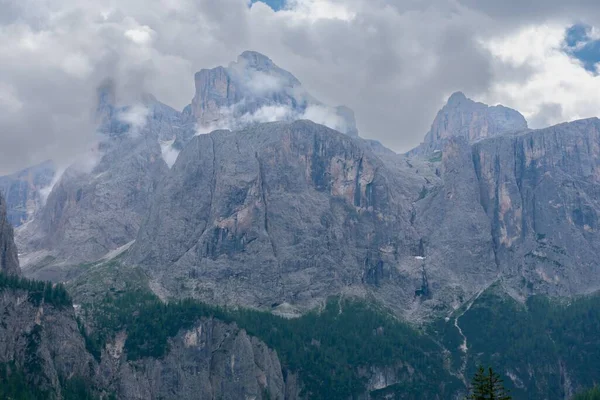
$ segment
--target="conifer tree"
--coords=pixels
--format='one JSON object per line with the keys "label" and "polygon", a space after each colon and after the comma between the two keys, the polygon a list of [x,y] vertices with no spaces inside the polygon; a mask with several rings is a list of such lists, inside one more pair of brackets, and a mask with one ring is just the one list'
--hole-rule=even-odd
{"label": "conifer tree", "polygon": [[594,387],[594,388],[587,391],[579,394],[574,397],[573,400],[600,400],[600,387]]}
{"label": "conifer tree", "polygon": [[503,385],[503,381],[498,374],[494,372],[491,366],[486,373],[485,369],[480,365],[472,380],[471,387],[471,393],[465,398],[468,400],[512,400],[507,391]]}

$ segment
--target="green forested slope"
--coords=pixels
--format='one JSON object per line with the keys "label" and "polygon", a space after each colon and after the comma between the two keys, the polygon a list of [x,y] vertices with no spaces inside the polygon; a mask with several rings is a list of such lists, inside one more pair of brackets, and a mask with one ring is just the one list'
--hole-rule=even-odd
{"label": "green forested slope", "polygon": [[[535,296],[522,303],[505,294],[497,285],[486,291],[476,300],[468,311],[458,310],[448,322],[439,322],[432,327],[432,334],[440,337],[445,346],[451,350],[454,368],[458,368],[466,360],[465,376],[471,376],[479,365],[491,365],[505,376],[506,383],[515,399],[562,399],[581,388],[592,387],[600,380],[600,296],[596,295],[567,300],[551,299],[541,296]],[[468,352],[466,356],[458,347],[463,340],[455,325],[455,319],[458,315],[458,325],[467,339]]]}
{"label": "green forested slope", "polygon": [[[418,399],[447,399],[464,392],[464,385],[478,365],[491,366],[502,375],[514,399],[563,399],[600,382],[600,296],[596,295],[567,300],[532,297],[523,303],[505,294],[499,285],[492,286],[475,299],[470,307],[464,306],[446,320],[438,321],[422,329],[400,322],[386,310],[364,300],[331,298],[324,307],[296,319],[287,319],[254,310],[215,307],[191,300],[164,303],[142,285],[134,285],[121,281],[119,290],[98,291],[83,304],[80,325],[89,352],[100,362],[102,348],[117,332],[126,330],[125,348],[128,359],[132,361],[147,357],[162,358],[169,350],[169,339],[183,329],[190,328],[201,318],[216,318],[226,322],[233,322],[277,351],[284,368],[298,373],[304,385],[304,393],[312,399],[349,399],[366,392],[371,367],[392,369],[398,382],[370,393],[372,398]],[[70,307],[71,299],[63,287],[23,279],[0,276],[0,290],[17,289],[29,292],[29,301],[50,303],[59,308]],[[48,397],[29,384],[15,365],[3,364],[0,369],[0,398],[35,399]],[[93,398],[86,390],[90,382],[66,381],[63,392],[73,398]],[[593,399],[597,392],[592,390],[576,399]],[[467,353],[459,348],[466,337]]]}
{"label": "green forested slope", "polygon": [[401,392],[401,399],[446,398],[461,388],[460,382],[443,368],[443,350],[430,337],[404,323],[398,321],[385,311],[363,301],[331,299],[321,311],[310,313],[296,319],[287,319],[263,312],[244,309],[228,309],[211,306],[191,300],[185,300],[165,304],[146,291],[136,291],[117,295],[110,294],[93,309],[87,309],[88,316],[94,313],[95,323],[100,328],[87,338],[92,352],[98,354],[98,348],[117,331],[124,329],[128,332],[125,348],[129,360],[145,357],[162,357],[168,350],[168,338],[175,336],[181,329],[190,328],[200,317],[217,318],[226,322],[233,322],[277,351],[282,363],[291,371],[298,372],[305,386],[305,393],[316,399],[346,399],[365,392],[367,381],[360,367],[392,367],[403,382],[390,389]]}

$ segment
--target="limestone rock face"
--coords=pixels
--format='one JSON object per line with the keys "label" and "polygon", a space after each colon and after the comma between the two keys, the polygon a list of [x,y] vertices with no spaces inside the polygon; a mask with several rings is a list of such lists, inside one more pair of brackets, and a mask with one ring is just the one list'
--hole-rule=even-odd
{"label": "limestone rock face", "polygon": [[[309,121],[261,124],[240,132],[220,131],[195,137],[181,153],[176,163],[157,189],[151,209],[129,254],[129,262],[141,265],[158,279],[172,295],[197,297],[212,303],[226,303],[260,307],[289,303],[305,308],[313,307],[328,296],[346,290],[363,290],[365,285],[374,288],[402,280],[397,266],[403,258],[411,259],[419,242],[411,223],[410,191],[418,191],[409,179],[405,182],[373,153],[368,145]],[[385,288],[397,296],[407,287],[406,283],[399,288]]]}
{"label": "limestone rock face", "polygon": [[276,352],[270,349],[261,341],[241,330],[234,324],[228,324],[212,319],[200,320],[191,330],[183,330],[175,337],[170,339],[169,350],[162,358],[146,358],[135,361],[127,361],[127,353],[122,349],[126,339],[125,333],[117,335],[115,342],[109,342],[103,351],[100,365],[87,351],[72,308],[58,308],[54,305],[41,303],[36,305],[30,300],[31,294],[22,290],[5,289],[0,294],[0,310],[2,317],[0,328],[0,363],[11,363],[37,388],[60,397],[61,383],[78,377],[101,393],[115,393],[119,399],[131,400],[152,399],[225,399],[229,400],[251,398],[259,400],[266,399],[296,400],[300,391],[294,373],[284,373]]}
{"label": "limestone rock face", "polygon": [[553,127],[512,136],[503,136],[479,142],[473,146],[473,162],[479,181],[481,204],[490,219],[497,261],[506,276],[513,280],[513,287],[526,285],[529,291],[566,295],[581,293],[596,289],[600,286],[599,270],[597,260],[600,250],[599,233],[600,201],[600,121],[596,118],[557,125]]}
{"label": "limestone rock face", "polygon": [[42,303],[35,305],[29,300],[30,293],[20,290],[5,289],[0,294],[0,312],[2,316],[0,327],[0,363],[14,362],[15,366],[23,372],[36,387],[56,394],[60,393],[60,379],[75,376],[88,378],[94,374],[95,366],[93,357],[87,353],[83,339],[79,331],[72,308],[66,309],[59,309],[52,305]]}
{"label": "limestone rock face", "polygon": [[[17,241],[23,254],[23,266],[28,275],[41,279],[64,280],[67,276],[59,265],[74,265],[95,260],[133,240],[148,206],[152,192],[157,182],[168,169],[163,147],[164,143],[172,144],[185,128],[177,124],[180,113],[153,100],[138,106],[119,109],[112,105],[103,105],[107,118],[100,124],[101,139],[89,152],[67,169],[52,189],[44,206],[30,223],[18,230]],[[50,260],[47,265],[29,274],[29,265],[39,264],[41,260]]]}
{"label": "limestone rock face", "polygon": [[345,106],[337,106],[336,109],[336,115],[340,116],[344,122],[342,132],[352,137],[358,137],[359,135],[358,130],[356,124],[355,115],[353,110]]}
{"label": "limestone rock face", "polygon": [[7,218],[6,207],[6,202],[3,196],[0,193],[0,272],[10,275],[20,275],[20,271],[17,248],[14,243],[13,229]]}
{"label": "limestone rock face", "polygon": [[[598,226],[597,182],[598,122],[592,119],[514,135],[500,135],[469,144],[467,137],[449,137],[437,159],[428,160],[395,155],[365,141],[356,141],[308,121],[262,124],[239,132],[219,131],[193,138],[157,189],[149,213],[128,256],[129,263],[142,266],[172,297],[194,296],[210,303],[235,304],[262,308],[306,310],[319,304],[329,296],[344,293],[373,296],[408,318],[419,318],[434,310],[449,311],[500,277],[514,293],[524,297],[532,293],[573,295],[600,288],[594,260],[599,251],[596,238]],[[425,298],[416,295],[425,272],[431,295]]]}
{"label": "limestone rock face", "polygon": [[596,260],[599,254],[598,221],[600,206],[598,202],[599,184],[600,121],[594,118],[512,135],[502,135],[482,140],[470,146],[464,138],[451,138],[445,144],[439,164],[440,177],[416,204],[415,224],[423,240],[425,263],[430,275],[437,276],[445,268],[453,270],[457,276],[464,275],[452,290],[452,280],[448,278],[446,288],[437,291],[446,304],[453,297],[446,294],[468,292],[500,278],[508,291],[522,298],[538,293],[567,296],[591,292],[600,288],[599,269]]}
{"label": "limestone rock face", "polygon": [[447,103],[438,113],[423,143],[410,153],[427,155],[443,148],[444,144],[449,138],[457,136],[466,139],[469,144],[481,139],[511,132],[517,132],[527,129],[527,123],[524,117],[517,111],[500,105],[490,107],[482,103],[475,102],[468,98],[461,92],[456,92],[449,98]]}
{"label": "limestone rock face", "polygon": [[56,172],[52,162],[45,162],[33,167],[22,170],[10,175],[0,177],[0,193],[3,193],[6,200],[7,216],[9,222],[15,227],[17,227],[31,220],[36,212],[43,206],[46,197],[49,191]]}
{"label": "limestone rock face", "polygon": [[267,57],[259,53],[247,51],[226,68],[220,67],[210,70],[202,70],[196,74],[196,94],[192,103],[181,113],[159,102],[152,95],[143,95],[134,105],[119,105],[114,83],[107,81],[98,89],[97,111],[99,142],[57,180],[48,196],[46,204],[32,215],[31,222],[17,231],[17,242],[22,253],[22,266],[28,276],[42,279],[65,280],[77,273],[73,268],[79,264],[94,261],[129,244],[136,238],[141,222],[148,212],[153,192],[189,141],[202,129],[220,125],[249,126],[266,121],[308,118],[321,122],[326,121],[354,136],[358,135],[353,112],[345,107],[328,107],[309,96],[292,74],[278,67]]}
{"label": "limestone rock face", "polygon": [[320,102],[308,94],[296,77],[276,65],[271,59],[257,52],[246,51],[227,67],[220,66],[212,69],[203,69],[195,74],[195,82],[196,92],[191,104],[183,111],[186,117],[198,123],[199,130],[205,132],[220,128],[239,129],[250,124],[259,122],[288,121],[305,118],[313,120],[318,123],[325,123],[330,127],[352,136],[358,136],[354,114],[347,106],[330,107]]}
{"label": "limestone rock face", "polygon": [[109,354],[101,366],[102,376],[110,376],[113,383],[112,389],[118,394],[118,398],[127,400],[148,399],[251,399],[264,400],[269,399],[294,400],[298,398],[299,389],[296,385],[293,374],[284,379],[283,371],[276,353],[259,340],[248,335],[233,324],[228,324],[212,319],[204,319],[190,330],[182,331],[174,338],[170,339],[169,353],[160,359],[148,358],[133,362],[127,362],[124,354],[113,353],[112,358]]}
{"label": "limestone rock face", "polygon": [[[143,110],[111,105],[108,93],[99,113],[104,116],[99,161],[88,171],[70,168],[50,193],[46,206],[19,233],[26,275],[57,280],[69,279],[77,272],[62,266],[92,261],[122,248],[124,263],[141,267],[149,276],[154,287],[163,297],[195,297],[210,303],[233,304],[295,314],[320,305],[329,295],[348,294],[375,298],[405,317],[418,319],[436,312],[444,315],[499,278],[512,293],[523,297],[533,293],[577,295],[600,287],[595,260],[598,254],[598,121],[592,118],[541,130],[527,130],[524,118],[514,110],[475,103],[458,92],[438,114],[424,145],[407,155],[398,155],[376,142],[358,139],[305,120],[245,124],[243,129],[196,135],[196,124],[220,120],[222,107],[240,107],[236,120],[265,107],[288,106],[309,111],[312,100],[302,92],[296,79],[260,53],[247,52],[228,67],[199,72],[195,101],[181,114],[149,97],[143,100]],[[29,269],[30,254],[56,258],[56,262]],[[337,110],[349,120],[353,113],[342,107]]]}
{"label": "limestone rock face", "polygon": [[470,147],[465,139],[460,137],[452,137],[445,144],[441,160],[437,164],[441,180],[432,181],[433,185],[424,188],[422,198],[415,203],[415,224],[421,237],[423,264],[428,275],[433,298],[429,301],[455,305],[468,298],[475,288],[482,287],[497,278],[499,272],[495,263],[493,239],[491,233],[491,224],[479,201],[478,179],[473,164]]}

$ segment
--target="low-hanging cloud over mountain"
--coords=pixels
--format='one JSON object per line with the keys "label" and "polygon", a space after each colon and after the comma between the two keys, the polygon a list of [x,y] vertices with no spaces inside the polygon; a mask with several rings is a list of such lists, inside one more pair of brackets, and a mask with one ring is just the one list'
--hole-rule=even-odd
{"label": "low-hanging cloud over mountain", "polygon": [[[565,49],[567,31],[578,23],[593,30],[600,25],[600,5],[593,1],[568,2],[558,1],[507,2],[463,0],[288,0],[275,10],[264,3],[241,0],[189,0],[123,1],[105,0],[83,3],[72,0],[15,1],[0,0],[0,144],[3,148],[0,174],[49,158],[66,160],[87,149],[95,138],[93,118],[96,87],[108,77],[116,82],[119,103],[128,104],[147,92],[179,110],[189,103],[194,93],[194,71],[227,64],[246,48],[260,51],[300,79],[307,91],[328,104],[345,104],[355,110],[361,136],[375,139],[400,152],[418,144],[447,95],[458,89],[472,97],[492,104],[499,103],[521,110],[534,128],[562,120],[597,115],[600,104],[600,80],[590,66]],[[249,80],[249,84],[266,91],[278,82]],[[254,116],[264,119],[281,110],[265,110],[265,115]]]}

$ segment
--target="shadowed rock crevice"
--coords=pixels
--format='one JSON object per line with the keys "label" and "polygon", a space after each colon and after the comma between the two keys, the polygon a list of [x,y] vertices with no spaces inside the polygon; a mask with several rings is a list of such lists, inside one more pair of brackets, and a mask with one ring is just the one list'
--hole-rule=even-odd
{"label": "shadowed rock crevice", "polygon": [[255,154],[256,161],[258,165],[258,184],[260,196],[260,200],[262,203],[264,211],[264,230],[268,237],[273,255],[277,264],[277,281],[276,290],[280,290],[285,294],[285,287],[281,287],[282,283],[281,270],[281,263],[278,254],[275,242],[271,234],[269,215],[269,206],[267,198],[267,192],[265,182],[265,177],[262,163],[257,152]]}

